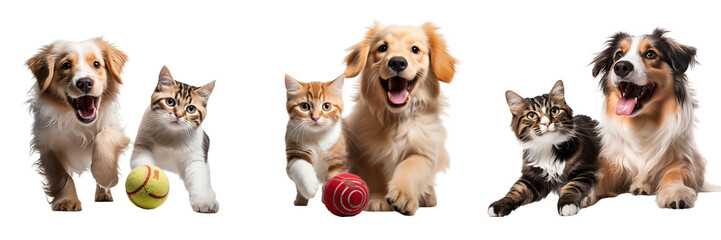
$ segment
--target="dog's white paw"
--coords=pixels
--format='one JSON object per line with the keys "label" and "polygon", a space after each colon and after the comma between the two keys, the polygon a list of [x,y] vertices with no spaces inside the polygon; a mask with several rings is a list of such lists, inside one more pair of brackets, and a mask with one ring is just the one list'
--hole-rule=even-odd
{"label": "dog's white paw", "polygon": [[634,195],[653,195],[654,193],[652,187],[648,184],[640,182],[638,182],[632,184],[629,189],[629,193],[630,193]]}
{"label": "dog's white paw", "polygon": [[661,188],[657,194],[656,199],[657,204],[660,208],[683,209],[688,208],[692,208],[697,198],[697,192],[691,188],[679,183],[665,186]]}
{"label": "dog's white paw", "polygon": [[190,201],[191,206],[195,212],[202,213],[217,213],[219,209],[219,203],[214,199],[216,198],[206,197],[192,197],[191,196]]}
{"label": "dog's white paw", "polygon": [[319,187],[319,182],[314,168],[309,162],[301,160],[296,160],[290,165],[288,172],[289,176],[296,184],[297,189],[305,199],[309,199],[314,197]]}
{"label": "dog's white paw", "polygon": [[498,217],[498,216],[495,212],[493,207],[489,207],[488,210],[488,215],[491,217]]}
{"label": "dog's white paw", "polygon": [[572,216],[577,214],[580,210],[579,206],[575,204],[569,204],[562,206],[559,210],[559,214],[562,216]]}

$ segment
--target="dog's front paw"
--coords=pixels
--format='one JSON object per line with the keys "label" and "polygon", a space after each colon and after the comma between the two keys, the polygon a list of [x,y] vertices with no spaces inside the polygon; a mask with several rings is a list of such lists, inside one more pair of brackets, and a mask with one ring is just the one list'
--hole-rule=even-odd
{"label": "dog's front paw", "polygon": [[195,212],[202,213],[217,213],[219,209],[219,203],[214,199],[216,198],[204,197],[191,197],[190,199],[190,203],[192,208]]}
{"label": "dog's front paw", "polygon": [[56,201],[54,201],[51,205],[52,210],[55,211],[80,211],[82,210],[81,203],[78,199],[59,199]]}
{"label": "dog's front paw", "polygon": [[416,211],[419,207],[419,203],[418,198],[406,191],[399,188],[392,188],[385,197],[389,205],[396,211],[404,215],[410,216],[414,215]]}
{"label": "dog's front paw", "polygon": [[653,195],[654,192],[649,184],[640,182],[636,183],[633,183],[629,189],[629,192],[634,195]]}
{"label": "dog's front paw", "polygon": [[507,204],[505,204],[500,200],[491,204],[488,209],[488,213],[490,217],[503,217],[508,215],[514,210]]}
{"label": "dog's front paw", "polygon": [[392,210],[386,199],[378,198],[372,198],[370,199],[369,199],[368,203],[364,209],[366,211],[390,211]]}
{"label": "dog's front paw", "polygon": [[580,211],[580,207],[576,204],[564,204],[564,205],[559,207],[558,210],[560,216],[571,216],[575,215]]}
{"label": "dog's front paw", "polygon": [[658,193],[656,197],[656,201],[659,207],[662,208],[680,209],[691,208],[694,206],[695,201],[697,197],[697,192],[691,188],[688,187],[682,184],[673,184],[661,188]]}
{"label": "dog's front paw", "polygon": [[95,202],[113,202],[113,198],[110,189],[99,186],[101,185],[96,185]]}

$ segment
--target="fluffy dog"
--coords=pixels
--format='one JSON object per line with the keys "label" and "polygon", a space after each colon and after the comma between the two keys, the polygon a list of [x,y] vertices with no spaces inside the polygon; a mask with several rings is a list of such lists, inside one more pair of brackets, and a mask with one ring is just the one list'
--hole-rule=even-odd
{"label": "fluffy dog", "polygon": [[440,90],[440,81],[449,83],[454,76],[456,60],[448,53],[444,39],[436,32],[438,28],[429,22],[419,27],[413,26],[382,25],[376,22],[367,32],[363,41],[349,48],[350,53],[345,60],[347,67],[345,73],[346,77],[354,77],[361,73],[359,92],[355,97],[356,105],[346,120],[349,139],[349,161],[351,172],[357,174],[367,182],[370,190],[370,201],[365,210],[374,211],[388,211],[395,210],[405,215],[413,215],[419,207],[432,207],[436,205],[436,197],[434,189],[435,175],[449,166],[449,156],[444,146],[446,131],[441,122],[440,115],[446,104]]}
{"label": "fluffy dog", "polygon": [[694,114],[696,102],[685,74],[688,68],[695,64],[696,49],[679,43],[672,39],[665,37],[666,31],[662,29],[656,29],[649,35],[634,36],[621,32],[617,33],[608,40],[606,49],[599,53],[592,63],[594,77],[601,75],[600,86],[605,97],[604,107],[601,116],[600,130],[602,137],[602,147],[600,157],[599,183],[595,199],[590,199],[592,204],[600,198],[611,197],[627,192],[637,195],[656,195],[656,202],[660,208],[682,209],[693,207],[698,191],[705,190],[704,183],[705,161],[696,148],[693,132],[695,119]]}
{"label": "fluffy dog", "polygon": [[37,84],[32,91],[34,96],[30,101],[30,110],[34,116],[32,148],[41,155],[37,163],[39,173],[45,177],[45,193],[52,198],[50,203],[53,211],[78,211],[82,209],[71,174],[85,172],[89,167],[97,183],[95,197],[98,202],[113,200],[110,189],[118,183],[118,157],[131,141],[125,135],[119,123],[117,97],[121,80],[120,75],[127,58],[125,54],[101,38],[95,38],[81,42],[57,41],[42,47],[38,53],[25,62],[37,80]]}

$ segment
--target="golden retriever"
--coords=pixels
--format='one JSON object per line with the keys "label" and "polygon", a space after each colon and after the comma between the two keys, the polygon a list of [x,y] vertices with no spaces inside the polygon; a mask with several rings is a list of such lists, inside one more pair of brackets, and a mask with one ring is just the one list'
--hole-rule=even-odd
{"label": "golden retriever", "polygon": [[657,205],[662,208],[682,209],[693,207],[699,191],[711,190],[712,185],[704,185],[705,161],[697,149],[694,139],[694,111],[697,105],[685,74],[686,70],[695,63],[696,49],[679,43],[665,36],[666,30],[656,28],[651,34],[635,36],[620,32],[612,36],[607,43],[607,48],[594,59],[593,76],[602,75],[600,83],[605,99],[600,126],[602,141],[600,160],[599,184],[595,197],[591,198],[591,204],[604,197],[612,197],[628,192],[634,195],[656,195]]}
{"label": "golden retriever", "polygon": [[440,90],[440,81],[450,83],[455,73],[455,65],[457,60],[448,53],[444,39],[437,32],[438,28],[431,23],[426,23],[419,27],[414,26],[383,25],[376,22],[367,32],[364,40],[348,49],[350,52],[345,59],[347,67],[345,73],[346,77],[354,77],[361,73],[359,92],[355,97],[356,104],[353,111],[346,119],[349,142],[349,161],[351,172],[358,175],[367,182],[370,190],[370,199],[366,209],[370,211],[397,211],[405,215],[414,215],[418,207],[432,207],[436,205],[436,198],[434,184],[436,174],[449,166],[449,156],[444,146],[446,131],[442,124],[440,117],[446,104]]}
{"label": "golden retriever", "polygon": [[45,192],[51,199],[51,209],[57,211],[82,211],[81,204],[77,196],[72,174],[85,172],[89,167],[96,183],[95,201],[113,201],[110,189],[118,183],[118,157],[131,141],[125,135],[119,123],[119,107],[116,100],[121,82],[120,74],[127,58],[125,54],[101,38],[94,38],[81,42],[57,41],[42,47],[38,53],[27,61],[27,65],[37,80],[37,84],[32,91],[34,96],[30,101],[30,109],[34,117],[32,148],[41,155],[37,163],[39,173],[45,177]]}

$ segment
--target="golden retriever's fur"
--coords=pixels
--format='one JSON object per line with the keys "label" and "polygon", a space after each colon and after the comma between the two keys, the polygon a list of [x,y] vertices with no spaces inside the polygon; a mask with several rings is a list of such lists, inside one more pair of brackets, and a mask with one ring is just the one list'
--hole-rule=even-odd
{"label": "golden retriever's fur", "polygon": [[[71,174],[85,172],[89,167],[97,183],[95,197],[95,201],[113,201],[110,189],[118,183],[118,157],[131,141],[126,137],[120,124],[117,100],[118,89],[122,82],[120,75],[127,58],[125,54],[101,38],[94,38],[81,42],[57,41],[42,47],[38,53],[27,61],[27,65],[37,80],[37,84],[32,91],[34,96],[30,101],[30,109],[34,117],[32,148],[40,154],[38,162],[39,172],[46,178],[45,189],[47,195],[51,197],[51,208],[56,211],[80,211],[82,207],[77,195]],[[79,80],[91,82],[90,88],[82,89]],[[91,110],[83,113],[78,107],[82,105]],[[84,98],[93,98],[83,103],[77,103]]]}
{"label": "golden retriever's fur", "polygon": [[[456,60],[448,53],[444,39],[435,31],[439,28],[428,22],[419,27],[413,26],[384,25],[376,23],[368,31],[364,40],[350,48],[350,53],[346,58],[346,77],[354,77],[361,73],[359,92],[355,97],[356,104],[350,116],[346,119],[349,141],[349,162],[352,172],[358,175],[366,181],[371,192],[370,200],[366,210],[373,211],[388,211],[395,210],[406,215],[413,215],[419,207],[431,207],[436,205],[436,197],[434,189],[435,175],[449,167],[449,156],[445,148],[446,131],[442,124],[440,116],[446,104],[440,90],[440,81],[450,83],[454,75]],[[402,71],[394,71],[389,64],[392,58],[404,58],[407,64]],[[405,95],[400,94],[391,102],[391,89],[400,89],[393,84],[400,84],[407,95],[405,102],[398,100]]]}

